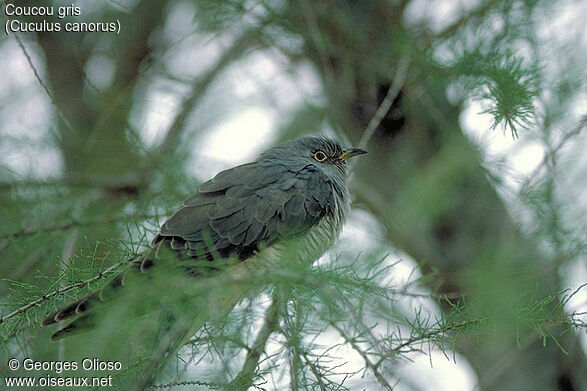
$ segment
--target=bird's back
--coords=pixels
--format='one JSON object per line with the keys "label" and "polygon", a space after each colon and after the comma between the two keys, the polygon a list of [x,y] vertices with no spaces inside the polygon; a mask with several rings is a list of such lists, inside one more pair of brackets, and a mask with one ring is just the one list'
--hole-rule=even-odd
{"label": "bird's back", "polygon": [[[340,232],[349,208],[344,161],[336,156],[344,156],[344,151],[331,140],[317,137],[301,139],[275,147],[261,155],[258,160],[223,171],[199,187],[196,193],[185,201],[179,210],[163,224],[149,251],[116,277],[101,291],[77,301],[47,317],[43,324],[48,325],[68,319],[74,320],[54,334],[54,339],[90,329],[96,324],[95,317],[105,305],[123,296],[120,292],[131,292],[126,307],[117,306],[114,312],[127,318],[140,317],[156,308],[163,316],[158,326],[160,337],[155,336],[153,340],[152,358],[145,372],[150,376],[200,327],[211,318],[224,316],[243,297],[262,288],[256,279],[288,260],[309,264],[330,247]],[[314,145],[320,153],[334,155],[331,162],[317,158]],[[146,377],[141,384],[146,385],[151,381]]]}
{"label": "bird's back", "polygon": [[[349,207],[347,190],[319,170],[316,166],[303,161],[298,164],[281,164],[269,159],[234,167],[222,172],[209,181],[202,184],[194,195],[186,200],[178,211],[162,225],[160,232],[153,241],[153,248],[122,274],[115,277],[104,290],[75,302],[46,318],[44,326],[75,317],[82,318],[98,305],[114,295],[124,283],[127,273],[147,273],[159,262],[161,249],[170,249],[177,255],[178,265],[192,276],[216,270],[231,259],[250,263],[249,268],[258,263],[249,261],[260,253],[273,264],[283,251],[295,246],[298,252],[298,259],[304,262],[311,262],[323,253],[335,240],[340,230]],[[55,333],[54,338],[59,339],[74,331],[79,332],[91,327],[93,323],[84,318],[83,324],[73,322]]]}

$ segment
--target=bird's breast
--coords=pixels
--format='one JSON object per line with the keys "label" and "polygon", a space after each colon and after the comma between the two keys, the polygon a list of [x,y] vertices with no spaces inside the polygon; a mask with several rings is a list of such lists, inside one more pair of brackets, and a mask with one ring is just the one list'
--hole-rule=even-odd
{"label": "bird's breast", "polygon": [[294,262],[311,263],[318,258],[333,245],[339,235],[345,220],[345,218],[350,209],[350,205],[346,198],[336,196],[336,206],[334,211],[325,215],[302,235],[295,238],[281,241],[261,251],[258,256],[267,259],[271,263],[281,262],[285,259],[293,259]]}

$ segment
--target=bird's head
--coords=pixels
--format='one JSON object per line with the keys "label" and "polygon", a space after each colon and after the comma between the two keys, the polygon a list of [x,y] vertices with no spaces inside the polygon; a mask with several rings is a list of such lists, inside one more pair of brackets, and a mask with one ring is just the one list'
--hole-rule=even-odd
{"label": "bird's head", "polygon": [[312,164],[325,173],[330,177],[345,180],[347,175],[347,159],[367,153],[365,150],[356,148],[343,148],[339,143],[332,139],[319,135],[311,135],[302,137],[276,145],[261,155],[262,158],[279,160],[286,164],[299,165],[303,165]]}

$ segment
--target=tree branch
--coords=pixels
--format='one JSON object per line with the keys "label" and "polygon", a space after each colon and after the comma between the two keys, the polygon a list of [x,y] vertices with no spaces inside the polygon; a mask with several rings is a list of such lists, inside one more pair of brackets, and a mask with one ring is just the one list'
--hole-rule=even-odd
{"label": "tree branch", "polygon": [[0,324],[4,323],[7,320],[15,316],[23,313],[38,305],[43,303],[54,297],[69,291],[73,289],[81,287],[97,281],[103,278],[107,277],[108,274],[116,269],[120,266],[129,262],[129,260],[124,260],[126,261],[119,262],[113,265],[102,271],[94,277],[81,281],[71,285],[65,286],[43,296],[17,309],[3,317],[0,318]]}
{"label": "tree branch", "polygon": [[540,171],[544,166],[553,161],[556,155],[560,150],[563,147],[572,139],[579,135],[587,126],[587,113],[581,117],[581,118],[575,128],[566,134],[564,136],[556,146],[546,153],[542,160],[538,165],[527,178],[522,187],[523,191],[531,186]]}
{"label": "tree branch", "polygon": [[399,93],[404,83],[407,73],[410,60],[409,55],[404,55],[398,63],[397,69],[392,83],[385,97],[380,105],[371,119],[358,144],[358,148],[365,148],[382,120],[389,110],[393,102]]}
{"label": "tree branch", "polygon": [[301,0],[299,3],[309,30],[310,38],[314,43],[324,74],[326,85],[328,89],[332,89],[335,84],[334,71],[332,65],[329,61],[327,51],[325,47],[323,36],[320,31],[316,17],[309,2],[306,0]]}
{"label": "tree branch", "polygon": [[39,233],[58,231],[65,231],[75,227],[99,225],[107,225],[127,221],[129,217],[145,219],[156,217],[158,215],[144,214],[137,214],[132,216],[128,215],[119,216],[108,218],[104,218],[84,220],[73,220],[69,222],[60,223],[45,227],[41,227],[32,229],[25,229],[10,233],[0,235],[0,239],[17,238],[33,235]]}
{"label": "tree branch", "polygon": [[434,39],[442,39],[446,38],[455,32],[467,23],[475,18],[481,17],[485,15],[490,9],[502,0],[488,0],[479,6],[475,9],[465,15],[438,33],[434,35]]}
{"label": "tree branch", "polygon": [[230,65],[248,49],[252,47],[258,40],[253,39],[259,32],[259,27],[245,31],[229,48],[224,51],[222,55],[214,65],[198,80],[193,85],[190,93],[183,103],[181,111],[176,116],[158,150],[158,157],[164,156],[167,153],[174,150],[179,143],[182,134],[186,127],[186,123],[189,115],[197,105],[203,97],[206,91],[218,75]]}
{"label": "tree branch", "polygon": [[[28,62],[33,72],[35,77],[49,98],[56,112],[60,118],[72,133],[76,133],[73,127],[65,115],[58,106],[56,101],[49,89],[45,83],[40,76],[32,61],[32,60],[18,33],[14,33],[15,38],[17,42]],[[4,2],[6,7],[6,0]]]}
{"label": "tree branch", "polygon": [[367,368],[369,368],[374,375],[380,383],[384,386],[387,391],[393,391],[393,388],[381,373],[378,368],[378,364],[373,364],[367,355],[356,343],[353,338],[351,338],[347,335],[345,331],[334,322],[329,322],[331,326],[339,332],[339,333],[363,359]]}
{"label": "tree branch", "polygon": [[245,361],[241,370],[229,385],[228,389],[246,390],[252,386],[255,370],[264,351],[269,337],[276,329],[280,318],[284,309],[285,300],[281,295],[280,291],[276,289],[273,295],[271,304],[265,315],[264,323],[256,338],[252,347],[248,352]]}
{"label": "tree branch", "polygon": [[383,363],[383,361],[400,352],[402,349],[422,340],[426,340],[439,335],[446,333],[450,331],[457,330],[473,326],[480,322],[479,318],[474,320],[470,320],[459,323],[447,325],[440,328],[427,333],[420,334],[412,337],[406,340],[392,349],[391,350],[390,354],[380,357],[375,366],[378,367]]}

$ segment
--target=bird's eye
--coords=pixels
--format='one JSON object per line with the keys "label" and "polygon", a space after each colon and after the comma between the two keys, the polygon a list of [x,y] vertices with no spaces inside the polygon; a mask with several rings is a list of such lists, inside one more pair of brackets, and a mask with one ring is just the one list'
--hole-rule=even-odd
{"label": "bird's eye", "polygon": [[320,151],[315,152],[313,157],[316,161],[321,162],[325,161],[328,157],[323,151],[319,150]]}

